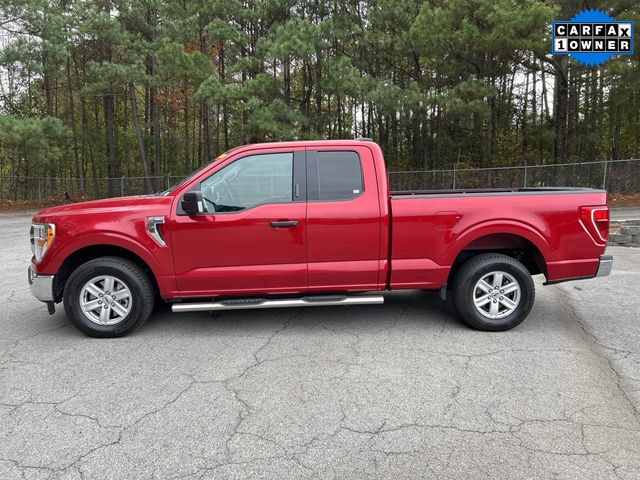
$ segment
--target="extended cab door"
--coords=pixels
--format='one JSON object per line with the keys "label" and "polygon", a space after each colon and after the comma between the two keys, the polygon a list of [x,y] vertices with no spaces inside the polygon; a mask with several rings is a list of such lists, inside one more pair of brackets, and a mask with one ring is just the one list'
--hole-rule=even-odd
{"label": "extended cab door", "polygon": [[278,149],[270,148],[241,154],[190,188],[202,192],[206,206],[206,213],[190,216],[181,213],[180,198],[176,203],[172,232],[174,260],[178,287],[182,296],[274,294],[279,293],[299,293],[307,290],[305,153],[303,148]]}
{"label": "extended cab door", "polygon": [[316,291],[377,290],[381,256],[380,247],[381,217],[374,161],[371,150],[364,146],[330,147],[307,150],[307,189],[308,195],[307,218],[307,230],[309,281],[309,290]]}

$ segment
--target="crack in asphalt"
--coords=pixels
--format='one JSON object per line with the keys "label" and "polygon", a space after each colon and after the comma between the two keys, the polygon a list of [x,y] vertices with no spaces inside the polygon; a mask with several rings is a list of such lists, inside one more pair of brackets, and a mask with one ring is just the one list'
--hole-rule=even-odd
{"label": "crack in asphalt", "polygon": [[11,341],[1,346],[8,346],[7,350],[0,354],[0,358],[10,355],[13,350],[14,349],[23,342],[32,339],[41,335],[47,333],[61,329],[70,325],[67,323],[63,323],[65,324],[55,326],[35,333],[31,335]]}
{"label": "crack in asphalt", "polygon": [[[98,451],[106,448],[120,444],[126,432],[135,427],[151,416],[159,413],[175,403],[187,393],[197,382],[191,378],[189,384],[161,406],[150,411],[141,416],[135,421],[128,425],[123,427],[108,427],[102,426],[97,418],[85,414],[65,412],[55,409],[54,410],[66,416],[84,418],[95,422],[100,428],[104,429],[119,430],[115,440],[95,446],[81,454],[73,461],[59,468],[53,468],[46,466],[36,467],[50,472],[49,478],[53,475],[59,473],[64,472],[71,468],[75,468],[83,476],[82,469],[77,465],[84,459]],[[58,406],[74,397],[61,402],[46,402],[52,404]],[[25,404],[30,403],[45,403],[43,402],[25,402]]]}
{"label": "crack in asphalt", "polygon": [[[251,412],[251,406],[240,397],[239,389],[231,388],[230,383],[244,377],[253,369],[268,361],[275,361],[279,359],[260,359],[260,353],[269,346],[274,338],[288,327],[292,320],[300,314],[300,311],[294,313],[252,353],[253,363],[241,370],[239,374],[222,381],[199,381],[190,376],[188,385],[161,406],[146,413],[130,424],[123,427],[106,426],[101,424],[99,418],[86,414],[69,412],[59,407],[72,399],[78,394],[57,402],[39,401],[29,400],[16,404],[0,404],[11,408],[12,412],[23,406],[30,404],[54,405],[53,411],[65,416],[82,418],[95,422],[100,429],[118,429],[117,438],[112,441],[98,445],[84,452],[71,462],[59,468],[54,468],[47,466],[22,465],[16,460],[0,458],[24,469],[33,468],[50,472],[49,478],[53,475],[74,468],[83,476],[82,470],[78,465],[85,459],[96,452],[106,448],[121,444],[125,433],[134,428],[146,419],[168,408],[182,398],[193,386],[198,384],[219,383],[228,391],[232,393],[235,400],[242,405],[247,415]],[[238,415],[238,420],[232,429],[226,442],[228,457],[233,457],[228,446],[236,435],[251,435],[278,446],[284,452],[285,448],[276,442],[263,436],[250,432],[240,432],[239,428],[245,417],[242,408]],[[12,349],[24,341],[50,331],[65,327],[65,324],[16,340]],[[283,456],[281,458],[291,460],[306,470],[310,469],[292,456]],[[205,468],[208,472],[222,466],[234,464],[230,461]],[[251,462],[234,462],[238,465],[247,464]],[[264,459],[274,459],[279,457],[268,456]],[[292,358],[303,355],[293,355],[285,358]],[[259,458],[251,461],[263,460]]]}
{"label": "crack in asphalt", "polygon": [[624,376],[618,370],[613,359],[607,355],[607,350],[616,351],[616,349],[611,348],[600,343],[595,335],[587,328],[586,324],[582,318],[582,314],[577,307],[573,298],[565,291],[555,286],[555,291],[563,298],[564,302],[560,302],[560,307],[566,310],[575,321],[579,328],[584,339],[586,339],[590,349],[599,359],[603,360],[606,365],[613,374],[615,378],[615,382],[618,389],[631,409],[636,420],[636,424],[640,427],[640,411],[638,407],[630,394],[627,390],[624,381]]}
{"label": "crack in asphalt", "polygon": [[225,441],[225,446],[227,458],[231,458],[232,454],[229,446],[238,434],[243,433],[239,431],[242,424],[251,414],[252,408],[247,401],[242,398],[240,392],[240,388],[233,388],[231,383],[245,377],[249,372],[263,364],[267,360],[259,358],[260,353],[270,345],[275,337],[288,328],[292,321],[302,313],[302,308],[297,311],[293,312],[256,350],[252,352],[253,362],[240,371],[240,373],[226,379],[221,382],[224,388],[231,393],[236,402],[241,406],[235,422]]}

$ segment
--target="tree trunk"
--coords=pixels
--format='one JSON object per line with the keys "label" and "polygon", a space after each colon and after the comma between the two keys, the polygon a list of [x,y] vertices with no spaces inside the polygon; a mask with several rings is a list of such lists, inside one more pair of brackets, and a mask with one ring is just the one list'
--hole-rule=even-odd
{"label": "tree trunk", "polygon": [[564,163],[567,159],[567,117],[568,95],[568,59],[564,56],[555,63],[556,68],[555,83],[554,110],[554,125],[555,129],[554,150],[554,156],[556,161]]}
{"label": "tree trunk", "polygon": [[144,192],[148,194],[152,192],[153,188],[150,177],[151,173],[146,155],[146,150],[143,131],[142,130],[139,123],[139,117],[137,103],[137,96],[134,84],[132,81],[129,85],[129,92],[134,128],[144,174]]}
{"label": "tree trunk", "polygon": [[183,103],[183,121],[184,125],[183,134],[183,144],[184,166],[184,173],[185,175],[189,174],[192,168],[191,166],[189,146],[189,107],[188,86],[186,80],[183,85]]}
{"label": "tree trunk", "polygon": [[[490,115],[487,136],[487,159],[489,166],[492,166],[494,150],[496,126],[497,122],[497,112],[496,97],[495,93],[492,93],[489,100],[490,110]],[[491,77],[491,82],[492,86],[495,86],[495,77]]]}
{"label": "tree trunk", "polygon": [[72,131],[73,153],[75,174],[79,190],[84,190],[84,180],[81,171],[79,155],[79,147],[76,120],[76,114],[75,107],[72,84],[71,83],[71,60],[68,56],[66,66],[67,82],[69,102],[69,112]]}
{"label": "tree trunk", "polygon": [[284,93],[286,106],[291,106],[291,65],[289,56],[287,56],[284,61],[283,68],[284,69],[283,74]]}
{"label": "tree trunk", "polygon": [[[226,81],[225,60],[225,49],[224,44],[221,44],[219,48],[218,63],[218,74],[220,82],[224,85]],[[227,103],[223,102],[222,106],[223,118],[223,125],[224,147],[225,151],[229,149],[229,124]]]}
{"label": "tree trunk", "polygon": [[[201,158],[200,159],[201,164],[211,160],[210,126],[209,123],[209,107],[207,99],[201,101],[200,113],[202,144]],[[202,54],[206,54],[206,40],[204,34],[204,27],[203,23],[207,21],[201,16],[199,37],[200,45],[200,51]]]}
{"label": "tree trunk", "polygon": [[116,196],[117,180],[118,172],[117,165],[118,161],[117,156],[117,150],[115,130],[115,118],[114,97],[112,91],[110,90],[104,94],[103,100],[106,150],[107,168],[107,174],[109,178],[108,185],[108,192],[110,197]]}
{"label": "tree trunk", "polygon": [[[155,83],[156,79],[156,58],[154,53],[150,53],[147,58],[147,73],[150,80],[148,95],[149,114],[151,119],[150,132],[153,138],[154,158],[153,172],[157,176],[162,175],[162,143],[158,102],[158,90]],[[156,30],[158,19],[157,17],[158,13],[154,6],[150,6],[147,10],[147,24],[149,32],[149,40],[152,45],[156,42]],[[162,185],[156,178],[155,189],[160,190]]]}
{"label": "tree trunk", "polygon": [[160,122],[159,111],[157,101],[157,89],[155,86],[151,86],[150,91],[150,100],[151,126],[151,130],[154,141],[154,174],[157,176],[162,174],[162,148],[161,141]]}

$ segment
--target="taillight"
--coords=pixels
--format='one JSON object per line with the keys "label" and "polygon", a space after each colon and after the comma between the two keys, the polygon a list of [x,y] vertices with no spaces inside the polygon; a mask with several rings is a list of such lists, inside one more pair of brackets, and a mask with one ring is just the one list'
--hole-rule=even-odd
{"label": "taillight", "polygon": [[588,206],[580,208],[581,220],[587,231],[598,244],[606,244],[609,234],[609,209],[605,206]]}

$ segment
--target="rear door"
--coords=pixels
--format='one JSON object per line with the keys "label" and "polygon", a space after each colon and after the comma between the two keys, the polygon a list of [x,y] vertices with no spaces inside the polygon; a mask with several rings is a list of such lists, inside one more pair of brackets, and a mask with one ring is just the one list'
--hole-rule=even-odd
{"label": "rear door", "polygon": [[309,286],[310,291],[329,291],[377,290],[380,265],[380,240],[381,218],[373,156],[367,147],[344,147],[334,146],[327,148],[307,149],[307,247]]}

